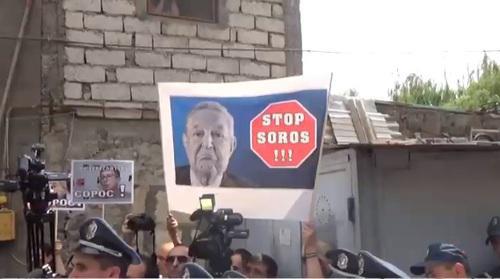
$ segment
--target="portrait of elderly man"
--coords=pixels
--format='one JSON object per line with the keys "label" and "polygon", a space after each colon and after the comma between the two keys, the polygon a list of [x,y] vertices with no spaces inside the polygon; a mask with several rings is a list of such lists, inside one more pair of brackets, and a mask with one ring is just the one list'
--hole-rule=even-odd
{"label": "portrait of elderly man", "polygon": [[234,132],[234,121],[233,117],[224,106],[216,102],[207,101],[197,104],[188,114],[182,139],[185,151],[189,162],[188,166],[176,167],[176,183],[179,185],[185,185],[215,187],[245,187],[245,183],[227,171],[229,161],[235,150],[237,145],[237,141]]}
{"label": "portrait of elderly man", "polygon": [[[116,167],[111,165],[107,165],[102,167],[99,173],[99,185],[102,190],[107,191],[113,191],[113,196],[111,199],[131,199],[131,194],[130,189],[128,189],[124,183],[120,184],[121,176],[119,169]],[[108,196],[107,199],[110,199]]]}

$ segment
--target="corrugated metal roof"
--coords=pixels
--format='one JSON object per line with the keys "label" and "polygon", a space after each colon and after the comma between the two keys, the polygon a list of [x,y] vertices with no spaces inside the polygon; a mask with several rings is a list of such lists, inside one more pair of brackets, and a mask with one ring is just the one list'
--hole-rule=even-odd
{"label": "corrugated metal roof", "polygon": [[332,128],[333,137],[336,144],[360,143],[360,142],[353,124],[350,111],[346,107],[343,100],[339,98],[334,97],[330,99],[328,113],[329,120]]}
{"label": "corrugated metal roof", "polygon": [[389,116],[378,112],[375,105],[374,101],[357,99],[358,98],[347,98],[342,96],[332,95],[329,99],[329,103],[327,127],[324,140],[326,144],[333,144],[340,145],[356,143],[375,143],[384,142],[396,139],[402,139],[402,135],[399,131],[399,125],[394,121],[389,121]]}

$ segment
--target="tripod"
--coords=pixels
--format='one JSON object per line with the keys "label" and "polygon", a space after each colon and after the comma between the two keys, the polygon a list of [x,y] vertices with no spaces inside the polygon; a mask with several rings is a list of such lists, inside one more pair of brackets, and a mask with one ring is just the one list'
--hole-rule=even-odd
{"label": "tripod", "polygon": [[[27,226],[27,254],[26,258],[28,262],[28,272],[32,271],[33,269],[40,268],[45,264],[50,264],[52,270],[55,270],[55,213],[52,211],[45,212],[40,214],[29,209],[25,209],[25,218]],[[49,235],[51,251],[45,251],[45,226],[48,222],[49,228]],[[49,252],[52,257],[51,263],[45,263],[45,254]]]}

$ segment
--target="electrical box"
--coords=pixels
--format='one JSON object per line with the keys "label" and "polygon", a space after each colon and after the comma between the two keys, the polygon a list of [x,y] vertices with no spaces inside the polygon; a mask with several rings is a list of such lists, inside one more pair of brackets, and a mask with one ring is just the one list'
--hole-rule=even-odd
{"label": "electrical box", "polygon": [[0,241],[8,241],[15,240],[15,213],[13,210],[7,209],[3,208],[5,209],[0,209]]}

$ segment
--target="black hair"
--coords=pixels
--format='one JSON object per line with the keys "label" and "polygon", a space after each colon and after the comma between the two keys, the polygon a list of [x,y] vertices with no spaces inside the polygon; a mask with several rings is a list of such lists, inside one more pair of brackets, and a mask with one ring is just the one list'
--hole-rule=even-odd
{"label": "black hair", "polygon": [[246,266],[250,261],[252,257],[252,254],[247,250],[243,248],[238,248],[240,249],[236,249],[233,253],[235,255],[240,255],[241,257],[243,266]]}
{"label": "black hair", "polygon": [[252,257],[250,262],[261,263],[265,265],[266,267],[266,277],[271,278],[276,278],[278,273],[278,268],[277,264],[273,258],[272,257],[265,254],[260,254]]}
{"label": "black hair", "polygon": [[120,177],[120,173],[119,169],[111,165],[107,165],[102,168],[101,169],[99,175],[100,177],[103,171],[113,171],[115,175],[115,176],[119,178]]}
{"label": "black hair", "polygon": [[159,270],[156,261],[156,257],[154,256],[148,257],[144,255],[140,254],[141,258],[146,267],[144,278],[159,278]]}

